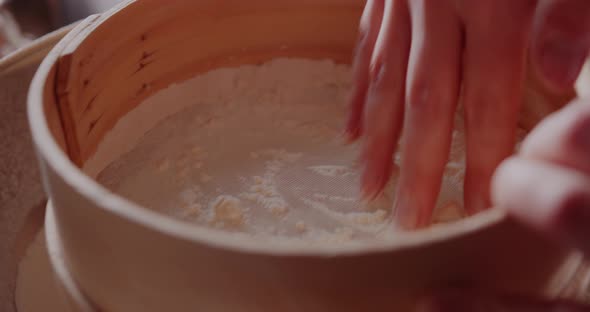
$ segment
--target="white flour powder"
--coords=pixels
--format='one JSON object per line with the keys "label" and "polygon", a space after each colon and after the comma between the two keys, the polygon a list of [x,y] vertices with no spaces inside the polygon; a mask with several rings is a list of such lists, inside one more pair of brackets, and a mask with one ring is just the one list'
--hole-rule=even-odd
{"label": "white flour powder", "polygon": [[[299,59],[277,59],[262,65],[215,70],[161,91],[151,105],[159,107],[177,106],[176,101],[191,102],[186,108],[166,118],[142,137],[133,149],[108,166],[97,178],[108,188],[149,208],[196,225],[247,233],[259,239],[275,237],[335,242],[378,238],[388,230],[395,177],[382,197],[368,205],[359,200],[359,175],[355,164],[357,146],[343,144],[339,139],[347,109],[346,102],[351,83],[349,67],[330,62]],[[457,133],[438,206],[447,208],[437,213],[447,222],[460,216],[463,151],[461,134]],[[132,122],[125,117],[120,123]],[[109,136],[118,135],[115,129]]]}

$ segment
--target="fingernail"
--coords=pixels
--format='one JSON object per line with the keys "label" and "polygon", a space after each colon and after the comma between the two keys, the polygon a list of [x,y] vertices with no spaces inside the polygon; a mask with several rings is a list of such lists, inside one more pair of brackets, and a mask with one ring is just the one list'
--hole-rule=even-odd
{"label": "fingernail", "polygon": [[539,66],[544,79],[554,87],[561,89],[571,88],[575,82],[585,61],[588,54],[587,48],[578,43],[572,43],[573,40],[557,33],[549,34],[543,39],[539,48]]}
{"label": "fingernail", "polygon": [[374,186],[363,186],[362,190],[361,191],[361,201],[366,204],[368,204],[374,201],[379,195],[380,194]]}
{"label": "fingernail", "polygon": [[362,171],[360,180],[361,186],[361,200],[364,202],[370,202],[374,195],[374,179],[371,174],[367,169],[366,165]]}
{"label": "fingernail", "polygon": [[358,127],[351,127],[347,126],[345,130],[341,133],[340,137],[344,143],[345,144],[351,144],[357,141],[357,140],[360,136],[360,128]]}

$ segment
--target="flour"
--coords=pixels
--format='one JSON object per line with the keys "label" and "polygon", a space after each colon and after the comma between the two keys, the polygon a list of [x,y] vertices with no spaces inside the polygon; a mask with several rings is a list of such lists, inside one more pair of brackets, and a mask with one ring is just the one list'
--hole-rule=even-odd
{"label": "flour", "polygon": [[329,165],[325,166],[313,166],[308,168],[318,174],[319,174],[330,177],[341,176],[341,177],[348,176],[353,174],[353,171],[349,168],[345,166],[338,166]]}
{"label": "flour", "polygon": [[227,196],[223,195],[218,197],[210,204],[210,208],[213,213],[213,218],[211,221],[212,224],[219,225],[228,228],[233,228],[241,226],[243,224],[246,217],[246,212],[242,206],[240,200],[232,196]]}
{"label": "flour", "polygon": [[[358,145],[344,145],[339,138],[347,113],[347,99],[351,84],[350,67],[327,61],[296,59],[277,59],[258,66],[252,65],[214,70],[163,90],[143,104],[161,112],[164,107],[185,107],[176,113],[170,114],[145,134],[129,152],[120,157],[99,174],[98,180],[112,190],[148,208],[195,225],[249,234],[258,239],[300,239],[311,242],[338,242],[380,239],[384,231],[390,230],[391,207],[398,174],[399,155],[395,155],[393,179],[384,192],[376,201],[368,203],[361,201],[359,192]],[[454,135],[450,162],[446,172],[438,205],[437,220],[446,222],[461,218],[463,166],[464,162],[462,134],[458,130]],[[138,117],[126,117],[119,123],[140,124]],[[145,119],[152,119],[147,108],[142,113]],[[118,135],[114,131],[107,136]]]}
{"label": "flour", "polygon": [[193,202],[194,203],[187,203],[180,208],[179,214],[178,212],[179,217],[187,219],[190,218],[196,218],[200,216],[203,212],[203,208],[201,204]]}
{"label": "flour", "polygon": [[381,209],[372,213],[362,212],[358,212],[348,213],[346,216],[350,219],[357,224],[362,225],[374,225],[381,224],[386,221],[387,212]]}
{"label": "flour", "polygon": [[302,233],[306,231],[307,230],[307,226],[305,222],[303,221],[298,221],[295,225],[296,228],[298,232]]}

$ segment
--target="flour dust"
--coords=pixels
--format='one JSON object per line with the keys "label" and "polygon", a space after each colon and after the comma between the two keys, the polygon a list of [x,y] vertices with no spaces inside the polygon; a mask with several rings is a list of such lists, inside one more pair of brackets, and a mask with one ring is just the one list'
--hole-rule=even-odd
{"label": "flour dust", "polygon": [[[392,181],[382,196],[369,204],[362,202],[359,195],[359,171],[356,164],[358,146],[342,144],[340,136],[347,109],[346,102],[351,83],[350,67],[332,62],[301,59],[276,59],[258,66],[251,65],[214,70],[159,92],[162,106],[174,101],[193,101],[189,107],[163,120],[146,134],[132,150],[103,170],[97,179],[113,191],[148,208],[195,225],[248,234],[259,239],[273,237],[328,242],[380,239],[391,229],[390,220],[393,190],[397,176],[397,166]],[[460,127],[454,134],[451,158],[444,179],[436,216],[438,222],[454,220],[461,215],[464,151]],[[190,90],[191,98],[167,98],[165,94],[182,89]],[[392,161],[399,163],[398,155]]]}

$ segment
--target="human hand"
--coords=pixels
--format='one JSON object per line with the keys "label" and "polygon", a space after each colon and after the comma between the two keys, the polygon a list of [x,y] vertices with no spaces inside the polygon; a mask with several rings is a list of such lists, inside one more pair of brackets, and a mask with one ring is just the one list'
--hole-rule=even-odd
{"label": "human hand", "polygon": [[481,0],[369,0],[361,20],[359,41],[353,66],[355,82],[346,132],[351,141],[363,138],[361,157],[364,167],[361,181],[364,195],[369,198],[376,196],[390,179],[393,155],[403,129],[404,137],[401,146],[401,169],[394,210],[396,223],[403,228],[416,228],[429,224],[441,183],[442,174],[448,158],[454,115],[460,97],[464,108],[466,127],[466,170],[464,190],[464,203],[468,213],[475,213],[490,206],[490,180],[498,164],[513,153],[515,135],[523,91],[529,47],[531,63],[547,88],[559,93],[572,86],[586,57],[590,42],[590,0]]}
{"label": "human hand", "polygon": [[[590,100],[582,100],[573,103],[543,120],[524,142],[520,153],[502,162],[492,180],[492,198],[495,205],[506,209],[517,219],[540,232],[561,242],[565,245],[581,250],[586,256],[590,255]],[[590,311],[590,307],[571,302],[509,295],[495,295],[483,292],[461,290],[441,293],[425,301],[419,311],[426,312],[459,312],[466,311],[547,312],[557,311],[564,312]]]}

